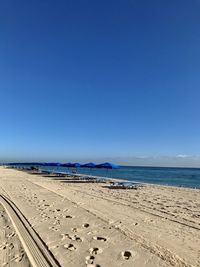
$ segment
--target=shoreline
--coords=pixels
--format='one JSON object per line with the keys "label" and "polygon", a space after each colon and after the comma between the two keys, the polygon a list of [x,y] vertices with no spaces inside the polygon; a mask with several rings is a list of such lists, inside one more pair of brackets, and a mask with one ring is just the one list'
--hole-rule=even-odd
{"label": "shoreline", "polygon": [[[130,189],[126,190],[108,188],[106,183],[73,183],[51,177],[44,177],[40,175],[32,175],[25,172],[11,169],[0,168],[0,188],[5,191],[18,207],[46,244],[48,248],[62,266],[88,266],[94,264],[101,266],[149,267],[160,266],[180,266],[185,267],[200,266],[199,250],[200,244],[200,208],[199,189],[195,189],[148,184],[137,190]],[[91,264],[91,256],[95,258]],[[93,248],[99,248],[95,253]]]}
{"label": "shoreline", "polygon": [[[87,173],[75,173],[65,172],[61,172],[61,173],[69,175],[71,175],[79,177],[84,177],[84,176],[93,178],[98,179],[104,179],[108,181],[110,180],[112,183],[112,181],[117,182],[126,182],[142,184],[147,185],[168,187],[177,188],[182,188],[191,189],[200,190],[200,187],[190,187],[179,185],[162,184],[158,183],[149,183],[140,181],[124,179],[113,177],[100,176],[85,174]],[[56,170],[48,169],[40,169],[42,170],[46,170],[50,172],[57,172]],[[21,169],[17,169],[15,170],[19,170]]]}
{"label": "shoreline", "polygon": [[[156,185],[177,187],[186,188],[200,189],[199,180],[200,175],[200,171],[195,168],[185,168],[167,167],[140,167],[142,168],[150,169],[149,173],[137,168],[141,168],[136,166],[121,166],[121,170],[117,171],[113,170],[110,172],[105,173],[104,171],[98,169],[91,169],[89,172],[87,169],[83,170],[82,168],[75,168],[78,174],[85,176],[89,176],[94,177],[98,179],[105,179],[109,180],[109,179],[118,181],[123,182],[122,181]],[[70,168],[60,167],[44,167],[38,166],[39,169],[44,170],[48,170],[51,172],[60,172],[67,173],[72,175]],[[172,169],[172,172],[162,171],[165,169]],[[123,168],[127,168],[125,167],[129,168],[133,168],[133,169],[128,169],[124,171]],[[155,169],[159,169],[159,173],[158,171],[151,171]],[[180,174],[179,172],[182,168],[182,172]],[[137,169],[133,171],[134,168]],[[188,170],[184,172],[183,170]],[[178,170],[178,172],[175,171]]]}

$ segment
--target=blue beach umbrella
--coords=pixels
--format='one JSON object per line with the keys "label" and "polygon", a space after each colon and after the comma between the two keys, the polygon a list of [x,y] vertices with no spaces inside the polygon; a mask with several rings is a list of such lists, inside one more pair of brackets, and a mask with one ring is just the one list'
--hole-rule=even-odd
{"label": "blue beach umbrella", "polygon": [[44,165],[42,166],[49,167],[57,167],[57,169],[60,165],[60,163],[56,162],[47,162],[42,164]]}
{"label": "blue beach umbrella", "polygon": [[73,163],[64,163],[59,166],[63,167],[71,167],[71,164]]}
{"label": "blue beach umbrella", "polygon": [[12,166],[16,166],[20,164],[18,163],[7,163],[7,165]]}
{"label": "blue beach umbrella", "polygon": [[96,165],[96,168],[100,168],[111,169],[117,169],[121,168],[117,165],[111,163],[105,162],[107,163],[104,163]]}
{"label": "blue beach umbrella", "polygon": [[79,167],[82,165],[79,163],[63,163],[65,164],[61,164],[60,166],[65,167]]}
{"label": "blue beach umbrella", "polygon": [[108,174],[108,170],[111,169],[117,169],[121,168],[117,165],[111,163],[105,162],[107,163],[99,164],[95,167],[97,168],[106,169],[107,171],[107,176]]}
{"label": "blue beach umbrella", "polygon": [[[81,167],[84,168],[88,168],[90,171],[89,174],[92,174],[92,170],[90,170],[95,168],[96,168],[96,164],[95,164],[91,162],[90,163],[82,164]],[[93,174],[94,174],[94,173],[93,172]]]}
{"label": "blue beach umbrella", "polygon": [[44,166],[56,167],[60,166],[60,163],[51,162],[49,163],[43,163],[43,167]]}
{"label": "blue beach umbrella", "polygon": [[86,168],[95,168],[96,166],[97,165],[91,162],[90,163],[82,164],[81,167]]}
{"label": "blue beach umbrella", "polygon": [[72,168],[77,168],[81,166],[81,164],[79,163],[65,163],[60,165],[63,167]]}
{"label": "blue beach umbrella", "polygon": [[63,167],[68,168],[68,173],[69,171],[70,166],[71,168],[72,163],[68,162],[69,163],[64,163],[59,166]]}
{"label": "blue beach umbrella", "polygon": [[80,167],[81,167],[81,164],[79,163],[73,163],[72,162],[71,167],[77,167],[75,168]]}
{"label": "blue beach umbrella", "polygon": [[77,171],[78,170],[76,168],[78,168],[82,165],[79,163],[71,163],[70,167],[74,168],[77,170],[73,170],[72,169],[72,173],[76,173]]}

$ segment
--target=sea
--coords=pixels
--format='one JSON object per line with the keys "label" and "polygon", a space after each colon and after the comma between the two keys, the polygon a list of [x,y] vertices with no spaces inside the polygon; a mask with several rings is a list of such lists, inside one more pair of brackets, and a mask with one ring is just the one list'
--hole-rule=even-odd
{"label": "sea", "polygon": [[[126,166],[122,166],[118,169],[113,169],[81,168],[77,168],[75,169],[77,173],[82,174],[93,175],[99,177],[104,177],[113,178],[132,181],[146,183],[164,185],[180,187],[196,188],[200,188],[200,168],[186,168],[164,167],[146,167]],[[57,171],[68,172],[72,172],[73,168],[57,167],[43,167],[40,169],[52,170]]]}

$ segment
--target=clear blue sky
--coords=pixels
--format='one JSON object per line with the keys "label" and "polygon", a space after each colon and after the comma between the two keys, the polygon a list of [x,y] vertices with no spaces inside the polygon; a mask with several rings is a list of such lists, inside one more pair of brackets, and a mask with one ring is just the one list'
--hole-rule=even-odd
{"label": "clear blue sky", "polygon": [[[105,159],[124,164],[150,164],[154,158],[154,165],[166,165],[169,158],[178,165],[183,160],[185,165],[200,165],[200,102],[200,0],[170,0],[163,1],[157,0],[96,1],[92,0],[55,1],[49,0],[8,0],[1,3],[0,14],[0,110],[1,114],[0,141],[0,160],[54,160],[67,161],[71,159],[83,161],[95,159],[100,161]],[[139,163],[134,161],[139,159]]]}

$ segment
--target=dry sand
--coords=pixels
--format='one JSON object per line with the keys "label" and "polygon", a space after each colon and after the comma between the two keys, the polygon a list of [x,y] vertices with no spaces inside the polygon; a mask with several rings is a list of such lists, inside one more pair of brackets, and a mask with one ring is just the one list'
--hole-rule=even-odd
{"label": "dry sand", "polygon": [[19,267],[28,267],[30,266],[29,261],[23,248],[13,227],[9,218],[4,209],[2,205],[0,203],[0,266],[2,267],[6,266]]}
{"label": "dry sand", "polygon": [[[19,208],[62,266],[73,267],[98,266],[102,267],[123,266],[149,267],[162,266],[200,266],[200,190],[149,185],[137,190],[109,189],[107,184],[99,183],[74,183],[65,181],[64,178],[57,179],[28,174],[22,171],[0,168],[0,192],[8,196]],[[0,240],[3,245],[6,241],[6,236],[1,232]],[[5,254],[0,249],[0,263],[4,262]],[[17,237],[12,242],[14,248],[19,246]],[[6,226],[1,217],[1,229]],[[5,214],[1,207],[0,214]],[[10,264],[9,266],[19,266]]]}

